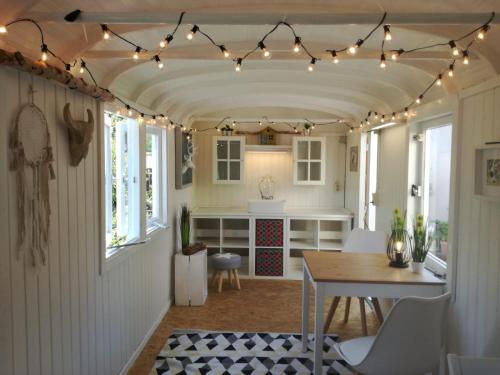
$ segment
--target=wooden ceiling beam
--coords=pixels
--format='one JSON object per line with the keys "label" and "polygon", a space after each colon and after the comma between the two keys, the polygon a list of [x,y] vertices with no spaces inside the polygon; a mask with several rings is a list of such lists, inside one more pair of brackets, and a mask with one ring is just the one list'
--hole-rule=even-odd
{"label": "wooden ceiling beam", "polygon": [[[365,24],[369,25],[378,24],[383,13],[351,13],[347,14],[331,13],[284,13],[272,12],[247,14],[237,13],[191,13],[187,12],[182,23],[187,24],[214,25],[271,25],[283,20],[291,24],[316,25],[349,25],[354,24],[361,25]],[[481,13],[388,13],[385,22],[392,25],[428,25],[432,24],[447,25],[465,25],[470,24],[479,25],[484,23],[490,18],[491,13],[479,12]],[[84,23],[129,24],[176,24],[180,13],[145,12],[141,13],[133,12],[83,12],[75,22]],[[49,12],[29,12],[22,15],[43,22],[66,22],[64,19],[65,13]],[[500,24],[500,17],[495,17],[492,23]]]}

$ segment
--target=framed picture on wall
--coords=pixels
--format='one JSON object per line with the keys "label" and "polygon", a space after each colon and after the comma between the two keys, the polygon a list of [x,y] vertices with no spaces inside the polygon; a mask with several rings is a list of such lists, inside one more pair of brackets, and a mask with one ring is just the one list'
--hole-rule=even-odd
{"label": "framed picture on wall", "polygon": [[350,149],[349,167],[349,171],[352,172],[358,172],[359,158],[359,151],[358,146],[352,146]]}
{"label": "framed picture on wall", "polygon": [[499,201],[500,199],[500,143],[494,141],[494,143],[481,146],[476,148],[475,153],[475,178],[474,191],[475,195],[487,199]]}
{"label": "framed picture on wall", "polygon": [[192,141],[188,133],[182,131],[180,128],[176,127],[175,130],[175,185],[176,189],[182,189],[191,185],[193,181],[194,155],[194,150]]}

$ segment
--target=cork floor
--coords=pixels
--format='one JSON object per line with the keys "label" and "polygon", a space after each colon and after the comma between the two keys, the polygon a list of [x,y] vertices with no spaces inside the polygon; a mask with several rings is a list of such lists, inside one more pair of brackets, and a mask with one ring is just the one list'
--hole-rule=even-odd
{"label": "cork floor", "polygon": [[[210,287],[208,298],[204,306],[196,307],[190,307],[172,306],[129,371],[128,375],[148,375],[154,364],[155,358],[164,345],[173,329],[191,329],[241,331],[254,332],[258,331],[269,332],[301,332],[301,281],[267,280],[251,280],[241,279],[242,290],[229,289],[225,279],[222,293],[218,293],[214,288]],[[343,340],[362,336],[358,301],[353,299],[351,305],[349,323],[343,324],[344,300],[342,298],[329,331],[338,334]],[[375,335],[379,326],[374,313],[367,307],[367,315],[368,335]],[[311,298],[310,325],[310,331],[314,326],[313,297]],[[325,299],[325,316],[328,310],[332,299]]]}

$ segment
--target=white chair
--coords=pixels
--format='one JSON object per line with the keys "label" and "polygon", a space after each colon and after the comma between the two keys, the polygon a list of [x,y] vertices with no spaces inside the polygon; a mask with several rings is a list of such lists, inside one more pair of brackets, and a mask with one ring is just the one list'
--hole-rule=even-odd
{"label": "white chair", "polygon": [[[348,252],[382,253],[386,251],[386,236],[384,231],[370,231],[359,228],[355,228],[351,232],[345,243],[343,251]],[[330,307],[324,326],[324,332],[327,332],[332,321],[336,310],[340,301],[341,297],[339,296],[334,298]],[[365,296],[358,296],[361,314],[362,329],[365,336],[368,334],[367,331],[365,304]],[[381,324],[383,321],[383,316],[381,311],[379,302],[377,298],[372,298],[372,302],[378,319]],[[344,319],[345,324],[348,321],[351,301],[351,297],[349,295],[346,299],[346,303]]]}
{"label": "white chair", "polygon": [[455,354],[448,354],[448,359],[449,369],[450,375],[496,375],[500,374],[500,358],[487,358],[471,357],[459,356]]}
{"label": "white chair", "polygon": [[400,299],[392,308],[377,335],[358,338],[335,344],[335,349],[346,362],[357,371],[367,375],[421,375],[436,369],[439,365],[441,349],[444,341],[445,319],[450,299],[450,293],[432,298],[408,297]]}

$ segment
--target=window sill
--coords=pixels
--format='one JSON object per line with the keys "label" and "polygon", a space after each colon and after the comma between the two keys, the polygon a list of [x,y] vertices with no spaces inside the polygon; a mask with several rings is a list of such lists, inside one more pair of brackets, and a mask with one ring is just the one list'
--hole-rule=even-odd
{"label": "window sill", "polygon": [[447,264],[447,263],[442,260],[431,253],[429,253],[426,258],[425,265],[430,271],[436,274],[436,275],[445,279],[446,278]]}

